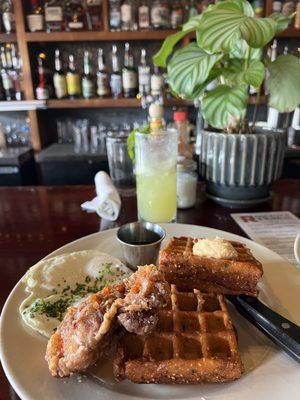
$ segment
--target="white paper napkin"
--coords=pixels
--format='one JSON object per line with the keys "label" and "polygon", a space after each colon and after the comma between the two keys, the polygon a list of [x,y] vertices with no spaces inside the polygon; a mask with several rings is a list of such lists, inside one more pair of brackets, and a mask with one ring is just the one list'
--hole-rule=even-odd
{"label": "white paper napkin", "polygon": [[111,221],[115,221],[118,218],[121,206],[121,200],[118,192],[107,173],[103,171],[99,171],[95,176],[95,186],[97,195],[92,201],[88,201],[82,204],[81,205],[82,209],[92,212],[96,212],[100,217]]}

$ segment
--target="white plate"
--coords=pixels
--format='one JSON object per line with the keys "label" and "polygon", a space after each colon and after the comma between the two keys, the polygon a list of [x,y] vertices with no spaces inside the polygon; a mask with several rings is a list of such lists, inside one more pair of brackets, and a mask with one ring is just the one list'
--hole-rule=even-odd
{"label": "white plate", "polygon": [[[240,316],[231,307],[231,314],[238,332],[240,349],[245,368],[245,374],[238,381],[222,384],[176,385],[137,385],[127,381],[118,384],[113,381],[110,364],[106,364],[97,371],[97,377],[89,375],[80,377],[74,376],[68,379],[55,379],[50,376],[44,358],[46,343],[45,339],[24,326],[18,312],[18,307],[26,295],[24,291],[24,284],[20,281],[12,291],[3,309],[1,320],[1,360],[6,374],[12,386],[23,400],[92,400],[99,399],[104,400],[155,399],[184,399],[253,400],[253,398],[266,400],[293,399],[299,398],[300,388],[300,369],[297,363],[277,348],[255,328]],[[292,321],[300,325],[299,297],[300,289],[300,271],[275,253],[262,246],[244,238],[225,232],[209,228],[182,224],[165,224],[167,239],[173,236],[218,236],[243,242],[253,251],[254,255],[263,263],[264,274],[260,287],[260,299],[268,305]],[[122,258],[115,236],[116,230],[111,230],[90,235],[66,245],[52,253],[48,257],[74,251],[89,249],[98,249],[117,257]]]}

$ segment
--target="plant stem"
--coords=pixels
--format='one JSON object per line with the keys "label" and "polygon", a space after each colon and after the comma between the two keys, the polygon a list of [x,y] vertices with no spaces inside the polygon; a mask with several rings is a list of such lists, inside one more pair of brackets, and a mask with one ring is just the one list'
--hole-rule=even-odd
{"label": "plant stem", "polygon": [[[246,52],[246,54],[244,66],[244,71],[246,71],[248,69],[250,60],[250,53],[251,49],[250,46],[248,46]],[[244,133],[246,129],[249,131],[249,125],[247,121],[246,120],[246,113],[245,115],[241,122],[240,129],[240,133]],[[249,87],[247,84],[247,90],[249,94]],[[247,131],[246,133],[248,133]],[[246,127],[248,128],[245,128]]]}
{"label": "plant stem", "polygon": [[259,87],[257,94],[254,108],[252,121],[252,125],[251,130],[253,130],[254,129],[256,124],[258,111],[258,107],[260,103],[261,89],[261,87]]}
{"label": "plant stem", "polygon": [[245,61],[244,68],[245,72],[248,68],[249,66],[250,57],[250,53],[251,49],[250,46],[248,46],[246,52],[246,56]]}

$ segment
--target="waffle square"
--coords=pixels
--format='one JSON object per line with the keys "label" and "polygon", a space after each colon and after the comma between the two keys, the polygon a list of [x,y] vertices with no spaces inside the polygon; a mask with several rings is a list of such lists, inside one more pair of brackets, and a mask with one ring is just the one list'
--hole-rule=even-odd
{"label": "waffle square", "polygon": [[180,289],[175,285],[171,285],[170,301],[167,307],[159,311],[158,322],[154,332],[147,336],[138,336],[126,332],[118,344],[113,366],[115,378],[119,381],[126,378],[136,383],[172,383],[176,384],[206,382],[224,382],[239,378],[243,371],[243,367],[238,349],[236,335],[227,308],[225,299],[222,295],[206,294],[196,289],[188,291]]}
{"label": "waffle square", "polygon": [[193,253],[193,239],[188,237],[173,237],[168,243],[166,247],[161,251],[159,261],[160,268],[164,274],[168,282],[187,288],[196,288],[208,293],[240,295],[241,294],[256,296],[258,295],[257,284],[263,273],[262,265],[259,261],[255,259],[248,248],[242,243],[231,241],[230,242],[238,253],[238,258],[234,260],[195,256]]}

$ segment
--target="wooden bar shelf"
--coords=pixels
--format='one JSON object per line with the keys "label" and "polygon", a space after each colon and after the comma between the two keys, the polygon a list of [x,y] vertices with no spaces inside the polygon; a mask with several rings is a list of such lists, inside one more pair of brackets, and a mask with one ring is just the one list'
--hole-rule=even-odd
{"label": "wooden bar shelf", "polygon": [[[140,99],[130,98],[121,98],[117,99],[109,98],[94,98],[92,99],[51,99],[46,102],[46,108],[51,109],[63,109],[86,108],[126,108],[126,107],[130,108],[141,107]],[[165,98],[164,101],[164,106],[169,107],[185,107],[194,105],[192,101],[188,101],[178,98]],[[259,102],[261,104],[266,104],[266,96],[262,95]],[[249,104],[255,104],[256,100],[255,96],[254,97],[249,98]]]}
{"label": "wooden bar shelf", "polygon": [[17,38],[15,33],[8,33],[10,34],[4,33],[0,33],[0,44],[5,43],[9,43],[18,41],[17,40]]}
{"label": "wooden bar shelf", "polygon": [[281,32],[276,36],[281,37],[291,38],[294,37],[300,37],[300,29],[297,29],[293,27],[291,27],[286,30],[286,31]]}
{"label": "wooden bar shelf", "polygon": [[72,100],[68,99],[52,99],[47,101],[47,108],[52,109],[63,109],[86,108],[100,108],[121,107],[136,107],[140,106],[140,101],[137,99],[123,99],[125,98],[118,99],[108,98],[106,99],[96,98],[94,99],[76,99]]}
{"label": "wooden bar shelf", "polygon": [[152,41],[159,40],[163,40],[171,34],[176,33],[176,30],[148,30],[146,31],[122,31],[118,32],[96,31],[72,32],[39,32],[31,33],[29,32],[25,33],[25,41],[30,42],[48,42],[91,41],[128,41],[147,40]]}
{"label": "wooden bar shelf", "polygon": [[[141,107],[140,99],[130,98],[121,98],[117,99],[109,98],[102,99],[98,98],[92,99],[76,99],[72,100],[68,99],[52,99],[47,101],[47,109],[63,109],[86,108],[112,108],[116,107],[124,108],[129,107],[127,108]],[[175,99],[164,99],[164,105],[168,107],[177,106],[186,106],[194,104],[180,99],[173,98]]]}

